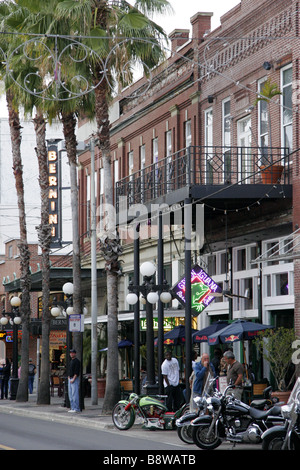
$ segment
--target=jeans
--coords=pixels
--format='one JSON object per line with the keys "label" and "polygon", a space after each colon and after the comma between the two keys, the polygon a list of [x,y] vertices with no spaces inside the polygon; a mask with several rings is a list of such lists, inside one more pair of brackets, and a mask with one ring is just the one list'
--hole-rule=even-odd
{"label": "jeans", "polygon": [[29,374],[28,379],[28,383],[29,393],[32,394],[33,392],[33,386],[34,380],[34,376],[30,376]]}
{"label": "jeans", "polygon": [[78,412],[82,410],[80,410],[79,399],[79,377],[77,377],[72,384],[70,379],[68,379],[68,392],[70,404],[71,409]]}
{"label": "jeans", "polygon": [[9,378],[3,378],[1,382],[1,399],[6,398],[8,398],[8,388]]}

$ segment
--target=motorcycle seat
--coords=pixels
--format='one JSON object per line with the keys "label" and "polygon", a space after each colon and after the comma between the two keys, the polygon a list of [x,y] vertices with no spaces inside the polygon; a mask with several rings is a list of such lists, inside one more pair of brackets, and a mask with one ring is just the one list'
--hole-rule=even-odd
{"label": "motorcycle seat", "polygon": [[255,407],[259,407],[264,406],[267,402],[267,400],[265,399],[259,399],[251,401],[250,406]]}
{"label": "motorcycle seat", "polygon": [[266,411],[257,409],[252,407],[249,408],[249,413],[252,418],[257,419],[261,419],[259,420],[265,419],[270,416],[278,416],[281,414],[281,410],[280,407],[276,406],[273,407]]}

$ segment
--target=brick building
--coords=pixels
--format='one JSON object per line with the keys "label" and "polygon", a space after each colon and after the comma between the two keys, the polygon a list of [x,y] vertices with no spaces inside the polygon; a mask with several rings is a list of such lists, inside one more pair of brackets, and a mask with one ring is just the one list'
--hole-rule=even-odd
{"label": "brick building", "polygon": [[[118,213],[121,197],[126,201],[129,221],[136,217],[138,205],[145,206],[150,219],[154,203],[171,207],[183,204],[186,198],[190,198],[194,207],[201,204],[204,209],[204,232],[194,247],[193,260],[202,266],[224,290],[235,295],[216,298],[195,321],[199,329],[218,319],[246,318],[278,326],[294,327],[300,335],[299,286],[299,262],[296,257],[300,223],[299,200],[299,113],[298,109],[299,57],[299,19],[298,2],[291,0],[243,0],[221,18],[221,26],[210,32],[211,13],[196,13],[191,19],[191,31],[176,29],[170,35],[169,58],[152,72],[150,79],[142,77],[114,101],[111,117],[111,142],[112,172],[115,184],[115,205]],[[183,274],[184,246],[184,226],[179,222],[167,227],[164,239],[164,261],[166,278],[172,286]],[[90,156],[87,152],[81,156],[80,184],[81,232],[86,233],[89,221]],[[127,288],[133,273],[133,246],[128,240],[124,242],[123,273],[120,283],[120,320],[122,311],[125,320],[132,319],[126,299]],[[157,237],[155,226],[143,225],[144,235],[141,239],[141,260],[157,260]],[[103,202],[103,179],[100,154],[96,155],[97,206]],[[280,93],[271,100],[255,101],[265,89],[266,82],[276,85]],[[165,312],[165,316],[184,318],[184,312],[176,300]],[[78,131],[81,140],[90,136],[91,127],[83,122]],[[265,180],[266,166],[270,168],[273,181]],[[281,165],[281,173],[275,177],[275,164]],[[89,241],[87,237],[86,244],[88,253]],[[198,227],[194,219],[194,231]]]}

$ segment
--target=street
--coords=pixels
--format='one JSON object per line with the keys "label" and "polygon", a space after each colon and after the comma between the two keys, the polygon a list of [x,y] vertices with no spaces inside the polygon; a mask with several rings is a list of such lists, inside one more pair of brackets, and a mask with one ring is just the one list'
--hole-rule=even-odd
{"label": "street", "polygon": [[[168,451],[166,455],[194,455],[195,461],[199,458],[201,451],[197,446],[184,444],[178,437],[176,431],[163,431],[157,430],[153,431],[136,428],[126,431],[119,431],[113,428],[106,430],[93,429],[88,427],[57,423],[53,421],[31,418],[12,414],[0,413],[0,450],[82,450],[109,451],[100,454],[111,458],[111,452],[122,451],[127,451],[126,455],[137,455],[137,451]],[[261,450],[261,446],[249,445],[235,446],[234,450]],[[232,450],[232,444],[224,443],[216,451]],[[140,455],[146,456],[148,452],[144,452]],[[113,464],[110,460],[106,464]],[[117,456],[123,453],[118,452]]]}

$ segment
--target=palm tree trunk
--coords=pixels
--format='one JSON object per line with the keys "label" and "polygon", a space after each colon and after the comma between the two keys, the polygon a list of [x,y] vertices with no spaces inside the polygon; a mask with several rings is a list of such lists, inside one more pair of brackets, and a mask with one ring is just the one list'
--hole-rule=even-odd
{"label": "palm tree trunk", "polygon": [[[21,146],[21,128],[18,111],[13,107],[13,94],[12,90],[6,90],[6,98],[8,109],[9,123],[12,147],[13,167],[17,196],[19,216],[20,242],[18,246],[20,255],[20,275],[22,294],[21,314],[22,322],[22,335],[21,358],[21,375],[18,388],[16,400],[20,402],[28,401],[28,376],[29,344],[30,306],[30,290],[31,286],[30,263],[30,254],[28,246],[24,196],[23,171],[20,146]],[[16,337],[13,341],[17,341]]]}
{"label": "palm tree trunk", "polygon": [[[70,169],[71,199],[72,221],[73,247],[73,304],[74,314],[82,314],[81,276],[80,238],[79,237],[79,226],[78,195],[77,168],[77,155],[76,151],[77,147],[76,134],[76,119],[74,113],[62,112],[62,120],[65,142]],[[77,355],[82,362],[81,353],[81,333],[78,334],[74,334],[74,347],[78,350]]]}
{"label": "palm tree trunk", "polygon": [[[122,250],[119,241],[118,236],[113,237],[111,236],[116,227],[108,227],[108,232],[105,237],[100,240],[100,247],[106,263],[107,287],[107,314],[108,320],[107,324],[108,334],[108,344],[107,367],[106,388],[102,412],[109,414],[115,404],[119,400],[120,390],[119,383],[118,360],[118,282],[119,262],[118,257]],[[104,190],[105,204],[113,205],[113,185],[111,169],[110,142],[108,106],[107,95],[107,83],[102,82],[101,86],[95,88],[96,114],[98,145],[101,151],[104,171]]]}
{"label": "palm tree trunk", "polygon": [[42,265],[42,343],[41,366],[40,382],[38,390],[37,404],[50,404],[50,388],[49,384],[50,368],[49,355],[50,339],[50,311],[49,307],[50,289],[50,254],[51,232],[51,227],[49,223],[49,208],[48,204],[49,180],[49,174],[47,158],[46,140],[46,124],[42,113],[38,112],[36,116],[33,120],[36,137],[36,151],[39,169],[39,181],[41,197],[41,223],[37,228],[39,243],[41,249]]}

